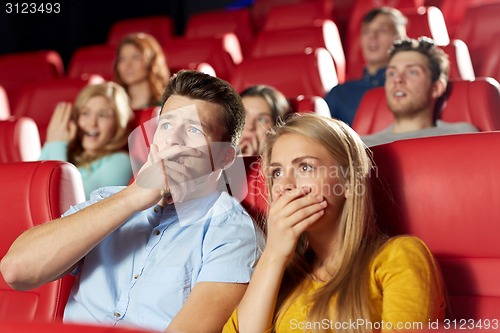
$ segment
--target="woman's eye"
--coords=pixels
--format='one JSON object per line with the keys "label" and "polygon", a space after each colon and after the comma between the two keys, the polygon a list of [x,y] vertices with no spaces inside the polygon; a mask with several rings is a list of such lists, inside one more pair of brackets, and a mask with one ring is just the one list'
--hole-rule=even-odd
{"label": "woman's eye", "polygon": [[271,178],[274,179],[275,179],[281,176],[281,169],[274,169],[276,170],[272,170],[271,173]]}
{"label": "woman's eye", "polygon": [[107,119],[112,117],[112,114],[110,113],[99,113],[98,117],[99,116],[101,118]]}
{"label": "woman's eye", "polygon": [[263,124],[267,124],[269,123],[269,119],[266,117],[259,117],[258,120],[259,123]]}
{"label": "woman's eye", "polygon": [[314,170],[314,167],[308,164],[304,164],[300,165],[300,171],[304,172],[308,172]]}

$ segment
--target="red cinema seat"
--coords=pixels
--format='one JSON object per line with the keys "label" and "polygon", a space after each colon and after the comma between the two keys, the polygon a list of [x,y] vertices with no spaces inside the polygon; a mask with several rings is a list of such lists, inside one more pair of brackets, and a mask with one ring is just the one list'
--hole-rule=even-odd
{"label": "red cinema seat", "polygon": [[18,118],[12,117],[6,120],[0,120],[0,163],[35,161],[39,159],[41,152],[41,148],[40,139],[36,123],[31,118],[25,117]]}
{"label": "red cinema seat", "polygon": [[173,19],[167,16],[153,16],[149,17],[144,17],[121,20],[116,22],[112,25],[108,35],[108,39],[107,40],[108,44],[116,48],[125,36],[132,33],[143,32],[152,35],[161,45],[168,42],[174,35]]}
{"label": "red cinema seat", "polygon": [[411,38],[417,39],[418,37],[425,36],[432,38],[436,44],[441,46],[450,44],[450,40],[444,18],[442,13],[438,7],[430,6],[429,7],[421,6],[421,7],[402,10],[403,14],[407,17],[408,21],[407,28],[407,35]]}
{"label": "red cinema seat", "polygon": [[[491,131],[500,130],[500,87],[498,82],[489,78],[477,78],[475,81],[455,80],[449,82],[449,94],[444,107],[441,113],[440,119],[447,122],[467,122],[472,124],[477,127],[480,131]],[[353,124],[353,129],[360,135],[366,135],[375,133],[388,127],[393,122],[393,117],[387,106],[384,88],[380,87],[368,91],[363,98],[357,111]]]}
{"label": "red cinema seat", "polygon": [[333,2],[329,1],[300,1],[302,2],[279,5],[272,7],[267,14],[264,25],[260,31],[271,31],[282,30],[305,27],[312,26],[319,20],[332,19]]}
{"label": "red cinema seat", "polygon": [[5,90],[12,107],[17,101],[19,91],[26,83],[45,81],[59,78],[64,76],[64,69],[62,60],[60,56],[56,51],[48,50],[37,51],[9,54],[0,56],[0,84]]}
{"label": "red cinema seat", "polygon": [[91,75],[96,74],[103,77],[105,80],[109,81],[113,79],[113,67],[116,55],[116,48],[113,46],[103,44],[101,45],[95,45],[78,48],[73,54],[71,58],[68,70],[68,77],[75,79],[88,79]]}
{"label": "red cinema seat", "polygon": [[268,192],[264,172],[262,169],[261,160],[261,156],[238,156],[237,159],[243,160],[244,166],[246,173],[246,183],[237,182],[238,186],[233,184],[232,188],[234,193],[232,193],[244,198],[241,203],[254,220],[260,227],[264,228],[265,224],[265,220],[268,210]]}
{"label": "red cinema seat", "polygon": [[[280,6],[288,6],[296,4],[313,2],[311,3],[319,3],[323,7],[326,12],[331,13],[333,8],[333,2],[330,0],[254,0],[254,1],[251,7],[251,12],[255,27],[257,31],[263,30],[263,27],[266,21],[268,15],[271,9]],[[304,20],[299,18],[298,20]]]}
{"label": "red cinema seat", "polygon": [[453,39],[449,44],[441,47],[445,52],[448,56],[450,61],[450,70],[449,77],[450,79],[471,80],[475,80],[475,74],[474,70],[468,49],[467,45],[462,41],[457,39]]}
{"label": "red cinema seat", "polygon": [[338,83],[334,62],[332,56],[326,49],[318,48],[313,53],[308,53],[260,58],[254,58],[246,59],[234,69],[230,82],[237,91],[241,91],[250,86],[260,84],[264,84],[272,86],[279,90],[287,97],[295,97],[301,95],[306,95],[323,96],[334,86]]}
{"label": "red cinema seat", "polygon": [[346,63],[342,42],[336,24],[331,20],[319,20],[310,26],[283,30],[269,31],[261,31],[257,37],[251,53],[251,57],[258,58],[263,57],[303,53],[308,52],[320,47],[327,49],[332,54],[337,72],[339,83],[345,82],[345,69]]}
{"label": "red cinema seat", "polygon": [[18,103],[13,107],[15,117],[30,117],[35,121],[38,127],[42,146],[46,138],[46,131],[53,112],[56,106],[59,102],[74,102],[79,92],[88,84],[99,83],[103,81],[101,77],[93,75],[86,80],[80,79],[62,79],[45,82],[35,83],[25,86],[19,94],[20,98]]}
{"label": "red cinema seat", "polygon": [[134,114],[134,117],[131,121],[130,125],[131,133],[128,138],[128,148],[134,176],[136,176],[141,167],[148,159],[150,148],[158,122],[158,116],[160,111],[160,107],[151,107],[138,110],[133,110]]}
{"label": "red cinema seat", "polygon": [[237,37],[240,43],[243,55],[247,55],[251,50],[253,43],[254,35],[250,13],[249,9],[243,8],[245,9],[229,10],[217,10],[192,14],[187,20],[184,36],[187,38],[198,38],[213,37],[228,33],[234,33]]}
{"label": "red cinema seat", "polygon": [[211,65],[218,77],[227,80],[230,76],[236,64],[239,64],[243,58],[240,46],[238,39],[234,33],[227,33],[217,37],[210,37],[194,39],[195,38],[179,38],[173,39],[166,44],[162,45],[165,53],[168,60],[169,68],[171,68],[173,73],[181,69],[192,69],[198,64],[205,62]]}
{"label": "red cinema seat", "polygon": [[[38,161],[36,162],[0,163],[0,179],[3,189],[0,193],[0,224],[2,232],[0,234],[0,257],[3,257],[14,240],[24,231],[35,226],[60,217],[70,206],[85,200],[82,181],[80,174],[76,167],[66,162],[56,161]],[[18,291],[12,290],[0,275],[0,321],[12,320],[26,322],[52,322],[61,320],[66,302],[74,279],[70,275],[29,291]],[[1,332],[6,332],[2,327]]]}
{"label": "red cinema seat", "polygon": [[294,98],[289,98],[288,100],[290,104],[292,111],[298,113],[313,113],[322,116],[327,117],[331,117],[330,110],[326,102],[323,97],[317,96],[307,96],[301,95]]}
{"label": "red cinema seat", "polygon": [[154,333],[151,331],[135,328],[101,326],[82,324],[69,324],[55,323],[23,322],[0,322],[0,331],[3,333],[31,333],[35,332],[40,333]]}
{"label": "red cinema seat", "polygon": [[[491,42],[487,47],[483,57],[484,58],[482,67],[480,72],[480,76],[486,77],[490,77],[494,78],[498,81],[500,81],[500,44],[496,42]],[[497,33],[492,40],[495,41],[499,40],[500,36],[500,33]]]}
{"label": "red cinema seat", "polygon": [[0,85],[0,120],[5,120],[9,118],[11,114],[10,109],[8,97],[6,93],[4,88]]}
{"label": "red cinema seat", "polygon": [[456,38],[463,40],[467,44],[475,71],[478,73],[482,73],[483,69],[483,64],[488,46],[497,42],[494,38],[495,34],[500,33],[500,26],[498,22],[500,15],[500,3],[494,3],[492,4],[470,7],[458,28],[456,32]]}
{"label": "red cinema seat", "polygon": [[440,264],[448,294],[451,313],[455,319],[472,319],[476,321],[500,317],[500,249],[498,245],[500,206],[499,172],[500,156],[497,152],[500,145],[500,132],[485,132],[404,140],[371,148],[376,166],[373,175],[374,205],[379,223],[391,234],[412,234],[424,240]]}

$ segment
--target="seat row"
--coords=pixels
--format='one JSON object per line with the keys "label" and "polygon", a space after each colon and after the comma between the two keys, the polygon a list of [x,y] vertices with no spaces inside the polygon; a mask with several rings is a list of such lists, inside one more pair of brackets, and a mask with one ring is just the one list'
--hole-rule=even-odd
{"label": "seat row", "polygon": [[[497,236],[500,231],[498,222],[500,193],[497,183],[500,155],[496,154],[496,149],[500,144],[500,132],[478,133],[444,136],[401,141],[373,148],[374,168],[372,176],[376,212],[379,222],[386,232],[392,235],[413,234],[424,240],[440,264],[448,291],[450,305],[455,319],[489,319],[500,318],[500,290],[498,286],[500,257],[500,249],[497,245]],[[71,205],[83,200],[83,190],[78,170],[68,163],[52,161],[17,163],[0,163],[0,181],[7,190],[0,193],[0,256],[4,255],[12,242],[23,230],[58,217]],[[0,321],[11,320],[23,322],[56,322],[61,320],[63,310],[73,278],[68,276],[28,292],[19,292],[11,290],[0,276]],[[265,217],[267,192],[261,174],[259,157],[241,157],[246,168],[246,177],[227,177],[235,195],[243,198],[243,203],[256,218]]]}
{"label": "seat row", "polygon": [[[0,162],[30,161],[37,160],[40,154],[40,145],[44,142],[46,130],[55,105],[60,101],[72,101],[83,85],[80,81],[52,81],[50,85],[43,85],[38,89],[31,90],[31,94],[26,94],[23,101],[26,106],[14,116],[0,121]],[[473,81],[461,80],[450,80],[446,102],[440,117],[443,121],[454,122],[467,122],[472,124],[481,131],[491,131],[500,130],[500,85],[496,80],[489,78],[479,78]],[[360,105],[353,124],[353,129],[360,135],[372,134],[384,129],[394,120],[386,102],[384,88],[374,88],[365,95]],[[325,116],[330,115],[326,102],[319,96],[300,96],[289,99],[293,111],[298,113],[311,112]],[[136,128],[155,117],[156,108],[151,108],[142,110],[134,110],[135,117],[131,125],[132,130]],[[249,81],[235,82],[235,87],[240,88],[255,83],[246,76]],[[275,76],[287,83],[287,77]],[[270,73],[274,67],[272,63],[269,68]]]}

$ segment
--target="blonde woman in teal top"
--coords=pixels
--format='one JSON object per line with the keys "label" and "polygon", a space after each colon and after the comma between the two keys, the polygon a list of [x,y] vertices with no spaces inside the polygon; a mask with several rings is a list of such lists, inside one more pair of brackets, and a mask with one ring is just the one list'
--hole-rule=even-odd
{"label": "blonde woman in teal top", "polygon": [[130,132],[129,123],[133,115],[127,94],[123,88],[112,81],[99,84],[86,86],[77,96],[74,107],[69,103],[58,103],[47,129],[47,138],[42,150],[40,160],[60,160],[67,161],[77,166],[81,174],[86,196],[88,200],[92,191],[101,187],[113,185],[127,185],[133,176],[127,148],[128,136]]}

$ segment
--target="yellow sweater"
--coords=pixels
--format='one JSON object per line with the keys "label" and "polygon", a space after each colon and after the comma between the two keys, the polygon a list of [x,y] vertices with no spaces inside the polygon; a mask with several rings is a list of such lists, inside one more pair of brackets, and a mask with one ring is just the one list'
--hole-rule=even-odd
{"label": "yellow sweater", "polygon": [[[445,301],[443,284],[440,272],[431,253],[422,240],[412,236],[400,236],[391,239],[385,243],[370,265],[369,295],[374,311],[372,318],[358,318],[346,323],[340,323],[326,318],[319,322],[308,321],[307,316],[311,305],[309,297],[324,285],[318,282],[312,281],[309,288],[284,312],[283,317],[276,325],[276,333],[299,332],[306,332],[314,328],[327,328],[333,331],[340,331],[342,327],[361,328],[386,331],[427,328],[429,320],[444,319],[445,311]],[[238,332],[238,324],[237,311],[235,311],[224,327],[223,333]]]}

